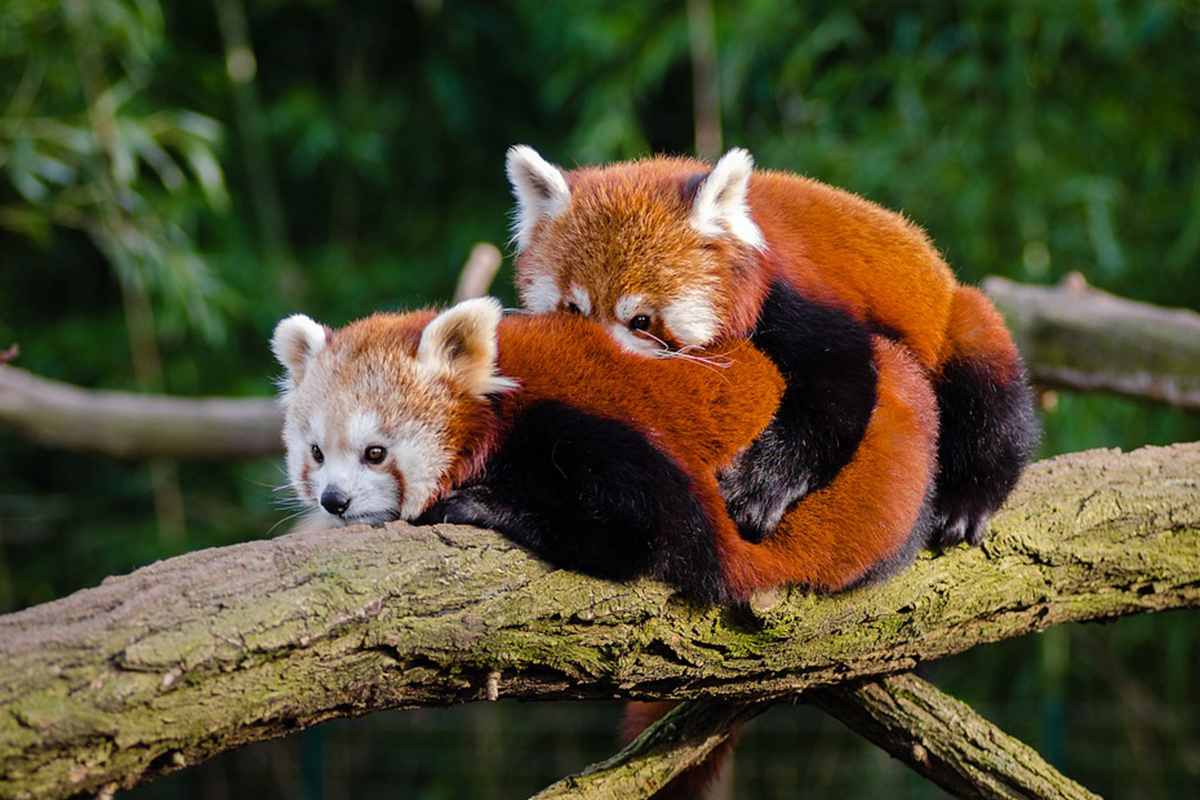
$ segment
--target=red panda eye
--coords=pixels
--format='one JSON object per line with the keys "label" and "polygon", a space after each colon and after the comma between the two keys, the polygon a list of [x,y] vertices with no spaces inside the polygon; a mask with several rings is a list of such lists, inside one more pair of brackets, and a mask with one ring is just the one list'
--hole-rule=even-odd
{"label": "red panda eye", "polygon": [[635,331],[644,331],[649,329],[651,325],[651,319],[648,315],[640,314],[631,318],[628,323],[629,329]]}
{"label": "red panda eye", "polygon": [[566,305],[566,309],[569,313],[576,314],[582,314],[582,310],[578,304],[571,302]]}
{"label": "red panda eye", "polygon": [[315,462],[319,464],[323,463],[324,459],[324,455],[320,448],[316,445],[311,445],[311,454]]}
{"label": "red panda eye", "polygon": [[363,457],[366,462],[372,464],[378,464],[383,462],[387,454],[386,448],[379,446],[368,446],[364,452]]}

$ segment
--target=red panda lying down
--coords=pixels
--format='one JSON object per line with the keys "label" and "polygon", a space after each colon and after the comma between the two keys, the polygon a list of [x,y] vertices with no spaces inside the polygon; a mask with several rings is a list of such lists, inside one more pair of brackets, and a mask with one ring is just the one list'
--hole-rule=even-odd
{"label": "red panda lying down", "polygon": [[498,301],[488,298],[465,302],[440,313],[378,314],[335,331],[299,314],[283,319],[275,330],[271,348],[287,372],[281,387],[289,478],[296,495],[312,504],[315,519],[330,526],[397,520],[466,523],[494,529],[558,566],[616,580],[648,575],[669,582],[699,602],[734,603],[761,588],[797,582],[825,592],[845,588],[902,567],[926,541],[929,530],[928,502],[936,465],[936,401],[928,380],[906,348],[874,336],[871,351],[878,388],[875,406],[855,455],[830,483],[791,508],[770,537],[758,544],[741,538],[722,501],[716,474],[768,427],[784,390],[783,380],[772,363],[744,339],[719,343],[710,350],[721,366],[690,359],[647,359],[622,349],[600,325],[574,314],[502,316]]}

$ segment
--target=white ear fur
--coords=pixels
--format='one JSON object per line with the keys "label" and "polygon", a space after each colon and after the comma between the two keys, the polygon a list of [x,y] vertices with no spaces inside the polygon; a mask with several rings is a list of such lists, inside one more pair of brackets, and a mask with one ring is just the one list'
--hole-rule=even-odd
{"label": "white ear fur", "polygon": [[474,394],[480,396],[514,388],[518,385],[512,380],[498,374],[497,367],[498,341],[498,328],[502,315],[502,307],[497,299],[490,297],[482,297],[459,303],[438,315],[423,331],[418,347],[417,362],[437,375],[448,375],[462,383]]}
{"label": "white ear fur", "polygon": [[533,227],[539,220],[553,218],[564,212],[570,203],[571,193],[561,170],[543,158],[532,148],[526,145],[515,145],[508,150],[506,158],[506,172],[517,202],[513,223],[513,239],[520,252],[527,248]]}
{"label": "white ear fur", "polygon": [[748,201],[749,182],[754,166],[753,158],[747,150],[740,148],[733,148],[720,158],[698,190],[693,205],[690,217],[691,224],[695,229],[708,236],[732,235],[753,248],[762,249],[765,245],[762,233],[751,217]]}
{"label": "white ear fur", "polygon": [[288,378],[293,386],[299,384],[312,358],[327,345],[327,329],[323,326],[304,314],[294,314],[283,319],[276,326],[271,341],[271,348],[277,360],[287,370]]}

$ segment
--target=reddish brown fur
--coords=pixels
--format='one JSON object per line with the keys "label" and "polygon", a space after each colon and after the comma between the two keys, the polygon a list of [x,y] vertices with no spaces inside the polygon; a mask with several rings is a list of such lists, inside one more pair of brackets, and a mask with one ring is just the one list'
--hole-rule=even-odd
{"label": "reddish brown fur", "polygon": [[723,526],[720,538],[731,583],[744,595],[756,589],[788,583],[800,583],[829,592],[857,583],[873,566],[885,561],[905,544],[920,514],[936,470],[938,428],[936,399],[930,385],[908,350],[883,338],[875,336],[873,343],[878,373],[878,400],[863,440],[852,459],[829,485],[807,496],[786,514],[774,535],[758,545],[743,540],[732,525]]}
{"label": "reddish brown fur", "polygon": [[678,460],[689,474],[712,475],[763,430],[774,413],[783,389],[782,377],[768,359],[743,340],[718,347],[729,366],[717,367],[682,359],[648,359],[622,350],[602,328],[587,320],[570,314],[506,317],[500,327],[500,370],[520,381],[522,387],[504,402],[505,414],[512,415],[531,402],[548,399],[561,401],[593,414],[630,423]]}
{"label": "reddish brown fur", "polygon": [[[827,302],[900,333],[926,370],[935,371],[955,349],[960,326],[951,325],[951,309],[958,286],[950,270],[922,229],[896,214],[851,193],[808,179],[782,172],[755,171],[750,179],[749,200],[751,215],[769,245],[762,254],[728,237],[709,239],[689,226],[693,183],[710,168],[692,159],[655,158],[565,172],[573,197],[565,213],[537,224],[519,261],[519,281],[526,285],[535,274],[559,274],[594,291],[593,304],[601,315],[620,296],[634,292],[661,302],[685,286],[707,288],[723,324],[719,337],[743,337],[749,335],[772,280],[782,278],[806,296]],[[978,345],[1000,354],[1012,346],[1007,330],[1000,326]]]}
{"label": "reddish brown fur", "polygon": [[969,360],[986,365],[990,374],[1006,385],[1024,378],[1019,353],[1009,334],[1003,318],[988,299],[979,291],[971,287],[959,286],[954,292],[948,333],[952,348],[948,358],[956,360]]}
{"label": "reddish brown fur", "polygon": [[[937,404],[927,379],[908,350],[879,336],[872,339],[878,375],[876,408],[855,456],[829,486],[810,494],[786,515],[774,535],[758,545],[742,539],[726,513],[715,474],[762,431],[773,415],[783,389],[782,377],[768,359],[744,340],[722,343],[719,347],[729,365],[723,368],[681,359],[650,359],[622,350],[599,325],[571,314],[504,317],[499,330],[499,371],[520,381],[519,389],[503,394],[497,412],[489,403],[453,386],[440,402],[456,465],[443,483],[443,492],[470,481],[503,437],[508,422],[536,401],[553,400],[634,426],[681,465],[689,475],[713,522],[732,600],[745,599],[753,590],[796,582],[827,591],[845,588],[902,547],[915,523],[936,466]],[[379,314],[336,332],[329,343],[346,357],[369,360],[372,369],[386,370],[394,359],[414,357],[421,332],[433,317],[432,311],[400,316]]]}
{"label": "reddish brown fur", "polygon": [[[736,744],[741,732],[739,727],[709,753],[700,763],[684,771],[652,796],[657,800],[693,800],[702,796],[705,789],[716,780],[724,763]],[[654,701],[650,702],[631,702],[627,704],[621,726],[621,740],[623,747],[638,737],[644,730],[664,716],[678,704],[673,701]]]}

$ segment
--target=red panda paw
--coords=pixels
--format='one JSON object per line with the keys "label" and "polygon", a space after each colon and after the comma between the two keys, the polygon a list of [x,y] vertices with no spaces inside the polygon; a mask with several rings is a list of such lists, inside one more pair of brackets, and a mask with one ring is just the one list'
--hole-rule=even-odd
{"label": "red panda paw", "polygon": [[[973,546],[981,545],[988,532],[988,523],[994,511],[966,502],[952,504],[946,503],[944,498],[938,497],[931,543],[935,548],[944,549],[964,542]],[[947,505],[954,505],[954,509],[947,509]]]}

